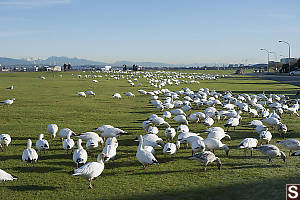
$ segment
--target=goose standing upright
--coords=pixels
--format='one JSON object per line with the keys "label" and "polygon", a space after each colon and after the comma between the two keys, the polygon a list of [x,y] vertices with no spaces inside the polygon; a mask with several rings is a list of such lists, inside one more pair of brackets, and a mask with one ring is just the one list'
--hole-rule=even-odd
{"label": "goose standing upright", "polygon": [[9,134],[0,134],[0,147],[2,151],[6,151],[6,149],[11,142],[11,138]]}
{"label": "goose standing upright", "polygon": [[99,176],[100,176],[104,169],[104,161],[106,160],[106,156],[105,154],[101,154],[97,159],[97,162],[90,162],[77,169],[74,170],[74,174],[71,176],[81,176],[89,181],[89,188],[93,189],[92,180],[95,178]]}
{"label": "goose standing upright", "polygon": [[36,142],[36,147],[39,152],[43,151],[44,150],[49,149],[49,144],[47,140],[43,139],[44,138],[44,134],[40,134],[38,140]]}
{"label": "goose standing upright", "polygon": [[75,145],[75,144],[74,140],[69,137],[71,137],[71,133],[70,132],[67,136],[67,138],[63,140],[63,149],[65,149],[67,154],[68,154],[68,150],[72,150],[73,152],[73,149]]}
{"label": "goose standing upright", "polygon": [[242,149],[244,149],[244,153],[246,157],[246,150],[249,149],[250,149],[251,153],[251,158],[253,154],[253,147],[256,147],[258,143],[258,140],[254,138],[246,138],[239,144],[239,148]]}
{"label": "goose standing upright", "polygon": [[77,144],[78,149],[75,150],[73,154],[73,160],[76,164],[76,168],[78,168],[78,165],[81,164],[85,164],[87,160],[88,157],[87,152],[84,148],[83,150],[82,144],[81,146],[82,140],[80,139],[78,139]]}
{"label": "goose standing upright", "polygon": [[23,152],[22,156],[22,160],[28,165],[28,163],[32,163],[34,167],[34,164],[37,163],[38,157],[38,155],[36,151],[34,150],[36,149],[31,148],[32,146],[32,142],[29,138],[27,141],[27,147]]}
{"label": "goose standing upright", "polygon": [[58,130],[58,126],[55,124],[49,124],[47,127],[47,131],[50,135],[51,133],[51,138],[53,138],[53,140],[56,136],[56,134]]}
{"label": "goose standing upright", "polygon": [[156,159],[153,154],[148,151],[145,150],[143,144],[143,137],[140,135],[138,136],[139,144],[137,151],[136,156],[139,162],[143,165],[143,166],[145,170],[147,166],[153,164],[159,164],[157,160]]}

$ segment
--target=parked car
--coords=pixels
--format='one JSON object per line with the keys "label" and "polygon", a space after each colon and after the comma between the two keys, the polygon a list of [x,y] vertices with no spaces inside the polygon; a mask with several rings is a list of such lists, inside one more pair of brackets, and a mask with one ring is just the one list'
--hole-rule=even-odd
{"label": "parked car", "polygon": [[294,76],[300,76],[300,70],[293,70],[295,71],[291,71],[289,74],[289,75]]}

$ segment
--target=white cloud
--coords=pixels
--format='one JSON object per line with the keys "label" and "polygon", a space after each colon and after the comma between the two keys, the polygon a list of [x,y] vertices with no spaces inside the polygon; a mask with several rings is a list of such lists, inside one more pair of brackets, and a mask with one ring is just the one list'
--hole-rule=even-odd
{"label": "white cloud", "polygon": [[0,6],[10,6],[27,7],[42,6],[58,4],[67,4],[71,3],[72,0],[14,0],[10,1],[4,0],[0,0]]}

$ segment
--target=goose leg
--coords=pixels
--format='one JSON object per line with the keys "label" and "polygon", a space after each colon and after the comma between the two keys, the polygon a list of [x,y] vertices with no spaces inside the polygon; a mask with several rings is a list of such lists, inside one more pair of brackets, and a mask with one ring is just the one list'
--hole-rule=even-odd
{"label": "goose leg", "polygon": [[93,187],[92,183],[92,179],[89,179],[89,189],[92,189]]}

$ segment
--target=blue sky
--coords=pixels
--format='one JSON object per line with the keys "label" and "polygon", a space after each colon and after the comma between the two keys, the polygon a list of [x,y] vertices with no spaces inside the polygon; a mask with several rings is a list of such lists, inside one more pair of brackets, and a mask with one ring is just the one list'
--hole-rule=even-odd
{"label": "blue sky", "polygon": [[[291,43],[292,57],[300,57],[300,0],[213,0],[209,1],[201,0],[133,0],[37,0],[0,0],[0,57],[10,57],[14,58],[60,56],[76,57],[108,62],[123,60],[140,62],[145,61],[174,63],[251,63],[266,62],[267,55],[259,48],[264,48],[276,52],[278,60],[281,55],[288,56],[288,46],[277,41],[284,40]],[[271,59],[275,59],[275,55],[270,55]]]}

